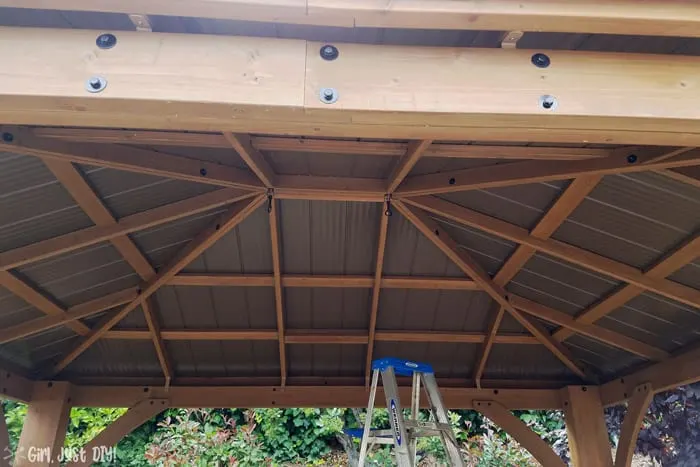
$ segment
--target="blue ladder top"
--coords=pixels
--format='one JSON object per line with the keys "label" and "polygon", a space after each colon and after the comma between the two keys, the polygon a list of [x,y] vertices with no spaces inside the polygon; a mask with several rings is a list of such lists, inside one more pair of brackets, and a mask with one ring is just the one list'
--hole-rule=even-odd
{"label": "blue ladder top", "polygon": [[414,372],[425,373],[434,373],[432,366],[426,363],[422,363],[396,358],[389,357],[387,358],[377,359],[372,362],[372,369],[383,371],[390,367],[394,369],[395,374],[402,376],[412,376]]}

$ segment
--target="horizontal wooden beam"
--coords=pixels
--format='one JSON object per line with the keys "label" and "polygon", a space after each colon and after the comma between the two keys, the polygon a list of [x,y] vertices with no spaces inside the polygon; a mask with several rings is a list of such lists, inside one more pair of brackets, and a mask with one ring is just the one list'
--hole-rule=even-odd
{"label": "horizontal wooden beam", "polygon": [[[460,343],[475,344],[484,342],[486,335],[479,333],[459,332],[429,331],[377,330],[375,341],[386,342]],[[165,340],[259,340],[276,341],[279,337],[276,329],[263,330],[255,330],[197,329],[175,330],[161,330],[161,337]],[[292,329],[287,331],[285,338],[285,344],[368,344],[368,334],[366,330],[330,330],[324,329],[308,330]],[[108,339],[137,340],[149,340],[152,336],[147,329],[119,329],[107,332],[104,337]],[[533,345],[539,342],[533,337],[526,334],[503,334],[495,336],[494,343],[501,344],[514,344]]]}
{"label": "horizontal wooden beam", "polygon": [[[73,405],[83,407],[119,407],[132,406],[145,398],[151,397],[168,399],[171,407],[179,408],[224,407],[292,408],[305,407],[327,408],[336,407],[364,407],[367,402],[367,390],[363,384],[355,386],[334,386],[330,385],[310,386],[296,386],[288,385],[283,389],[277,386],[172,386],[167,389],[160,387],[128,386],[73,386],[71,394]],[[473,408],[472,400],[488,397],[511,409],[561,409],[561,404],[558,391],[554,389],[486,389],[442,387],[441,393],[445,406],[449,408]],[[410,397],[410,386],[401,386],[399,395],[407,401]],[[382,397],[380,387],[378,397]]]}
{"label": "horizontal wooden beam", "polygon": [[120,219],[116,224],[105,226],[94,226],[0,253],[0,270],[6,271],[23,265],[42,260],[125,235],[227,205],[254,196],[256,193],[235,189],[224,189],[207,193],[149,210],[140,212]]}
{"label": "horizontal wooden beam", "polygon": [[30,403],[33,387],[33,382],[25,377],[9,371],[4,370],[0,370],[0,399],[10,399],[26,403]]}
{"label": "horizontal wooden beam", "polygon": [[464,225],[482,230],[489,233],[511,241],[529,246],[537,250],[563,260],[634,285],[696,308],[700,306],[700,291],[663,278],[650,276],[635,268],[572,245],[552,239],[543,239],[534,237],[525,229],[493,217],[488,216],[464,207],[435,197],[406,198],[407,203]]}
{"label": "horizontal wooden beam", "polygon": [[[173,132],[138,130],[69,128],[46,128],[38,127],[31,130],[35,136],[83,142],[198,147],[226,148],[230,146],[222,135],[209,133]],[[492,159],[514,159],[573,160],[606,157],[612,154],[611,149],[559,147],[543,147],[471,144],[455,144],[435,142],[424,151],[423,158]],[[251,136],[252,146],[261,151],[278,151],[383,156],[400,156],[406,153],[408,144],[402,142],[347,140],[272,136]]]}
{"label": "horizontal wooden beam", "polygon": [[669,151],[679,151],[658,148],[648,149],[627,149],[617,150],[615,155],[605,158],[585,160],[561,161],[554,163],[542,161],[529,161],[500,165],[493,165],[425,175],[420,175],[407,178],[396,193],[397,196],[414,196],[462,191],[476,189],[495,188],[523,184],[553,181],[587,176],[629,173],[676,167],[684,167],[700,165],[700,149],[683,149],[681,154],[655,161],[655,159]]}
{"label": "horizontal wooden beam", "polygon": [[136,0],[104,0],[98,3],[88,3],[77,0],[59,0],[48,3],[41,0],[0,0],[0,6],[71,11],[105,12],[131,14],[136,11],[143,15],[177,16],[353,28],[358,27],[520,31],[700,37],[700,9],[695,3],[679,0],[639,2],[634,0],[619,0],[611,4],[601,0],[584,0],[570,4],[552,0],[531,0],[526,3],[519,3],[506,0],[492,0],[488,2],[436,0],[425,2],[414,0],[399,0],[389,4],[380,0],[218,0],[191,0],[176,2],[153,0],[145,4]]}
{"label": "horizontal wooden beam", "polygon": [[[0,53],[7,58],[0,84],[0,120],[9,124],[286,134],[306,136],[463,140],[465,134],[477,141],[558,141],[562,142],[698,146],[700,142],[697,111],[700,98],[690,83],[700,68],[700,58],[690,56],[634,55],[572,51],[546,51],[553,65],[545,69],[534,66],[531,51],[512,49],[439,48],[349,44],[339,45],[340,58],[330,63],[318,56],[322,43],[265,38],[126,32],[118,32],[118,45],[106,53],[95,53],[97,31],[18,28],[1,28]],[[95,74],[107,79],[108,86],[99,94],[85,91],[85,81]],[[339,96],[334,104],[320,99],[321,89],[333,87]],[[557,105],[548,109],[541,105],[542,96],[555,96]],[[39,73],[52,77],[50,87],[33,78]],[[576,86],[571,86],[571,77],[576,77]]]}

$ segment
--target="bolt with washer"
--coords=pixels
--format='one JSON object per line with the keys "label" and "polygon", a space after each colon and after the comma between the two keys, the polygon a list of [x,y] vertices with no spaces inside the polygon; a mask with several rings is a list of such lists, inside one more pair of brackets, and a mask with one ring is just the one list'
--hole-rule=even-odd
{"label": "bolt with washer", "polygon": [[338,101],[338,95],[337,91],[333,88],[322,88],[319,95],[321,101],[327,104],[332,104]]}
{"label": "bolt with washer", "polygon": [[85,88],[88,92],[95,93],[101,92],[106,88],[107,84],[107,79],[97,76],[93,76],[86,81]]}

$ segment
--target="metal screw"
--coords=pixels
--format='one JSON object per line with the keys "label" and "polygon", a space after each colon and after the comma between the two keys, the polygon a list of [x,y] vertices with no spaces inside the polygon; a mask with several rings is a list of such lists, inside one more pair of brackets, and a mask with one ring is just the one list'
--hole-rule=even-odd
{"label": "metal screw", "polygon": [[107,84],[107,80],[101,77],[95,76],[90,78],[86,82],[85,87],[87,91],[93,93],[97,93],[102,91],[106,88]]}
{"label": "metal screw", "polygon": [[339,51],[335,46],[331,45],[324,45],[320,50],[320,55],[324,60],[331,61],[337,59],[339,55]]}
{"label": "metal screw", "polygon": [[532,64],[539,68],[548,68],[551,62],[550,58],[545,54],[541,53],[537,53],[533,55],[532,54],[531,60]]}
{"label": "metal screw", "polygon": [[206,176],[207,174],[208,173],[206,168],[201,168],[200,171],[200,175],[202,176]]}
{"label": "metal screw", "polygon": [[333,88],[322,88],[319,95],[321,101],[327,104],[331,104],[337,102],[338,98],[338,92]]}
{"label": "metal screw", "polygon": [[627,162],[631,164],[637,162],[638,158],[636,155],[632,154],[631,154],[627,156]]}
{"label": "metal screw", "polygon": [[97,37],[96,41],[96,45],[101,49],[110,49],[114,47],[117,43],[117,39],[115,35],[109,33],[105,33]]}
{"label": "metal screw", "polygon": [[4,132],[3,134],[2,132],[2,140],[7,143],[9,143],[13,142],[14,138],[13,134],[11,133]]}
{"label": "metal screw", "polygon": [[454,185],[456,182],[455,178],[450,178],[448,181],[449,185]]}
{"label": "metal screw", "polygon": [[546,110],[554,110],[557,108],[558,104],[557,100],[554,96],[548,95],[544,95],[540,97],[539,102],[541,107]]}

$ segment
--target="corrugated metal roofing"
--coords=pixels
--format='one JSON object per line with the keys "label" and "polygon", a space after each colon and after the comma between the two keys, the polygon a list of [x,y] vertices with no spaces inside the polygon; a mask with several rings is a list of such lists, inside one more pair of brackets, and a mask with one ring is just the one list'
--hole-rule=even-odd
{"label": "corrugated metal roofing", "polygon": [[307,344],[286,346],[289,357],[289,376],[319,376],[323,377],[346,376],[364,376],[364,369],[367,345]]}
{"label": "corrugated metal roofing", "polygon": [[475,344],[449,343],[404,343],[380,342],[375,345],[374,357],[379,358],[397,355],[409,360],[430,362],[438,378],[464,378],[471,377],[475,361],[480,347]]}
{"label": "corrugated metal roofing", "polygon": [[544,346],[504,344],[494,344],[484,374],[484,379],[528,379],[534,374],[543,379],[575,379],[575,375],[549,351]]}
{"label": "corrugated metal roofing", "polygon": [[[369,325],[369,315],[372,289],[338,288],[284,288],[284,305],[287,329],[359,329],[366,330]],[[274,323],[271,327],[275,327]]]}
{"label": "corrugated metal roofing", "polygon": [[249,376],[280,376],[278,343],[262,341],[251,342],[235,341],[168,341],[167,349],[173,361],[175,374],[185,377],[203,377],[226,376],[244,377]]}

